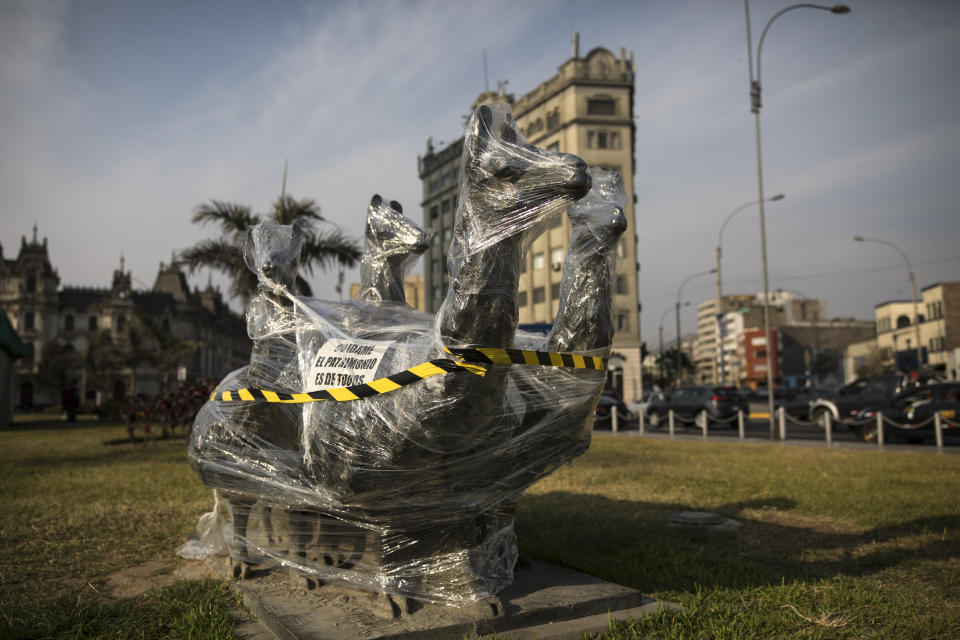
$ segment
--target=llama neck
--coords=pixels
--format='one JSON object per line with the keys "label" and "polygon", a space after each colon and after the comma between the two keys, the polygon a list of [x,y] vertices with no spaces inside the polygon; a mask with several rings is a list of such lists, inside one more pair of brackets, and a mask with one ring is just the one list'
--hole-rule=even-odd
{"label": "llama neck", "polygon": [[614,334],[611,279],[612,265],[609,247],[601,247],[593,251],[585,251],[582,246],[575,251],[569,251],[564,264],[562,284],[558,304],[558,311],[553,328],[547,338],[547,349],[551,351],[569,352],[586,351],[609,348]]}
{"label": "llama neck", "polygon": [[388,301],[405,302],[405,294],[403,284],[403,268],[406,256],[384,256],[380,255],[365,261],[361,276],[361,300],[371,302],[384,300]]}
{"label": "llama neck", "polygon": [[508,347],[512,345],[518,321],[518,288],[522,259],[522,243],[519,237],[511,237],[463,257],[459,269],[450,284],[450,289],[439,314],[439,328],[444,344],[451,347],[479,346],[484,347]]}

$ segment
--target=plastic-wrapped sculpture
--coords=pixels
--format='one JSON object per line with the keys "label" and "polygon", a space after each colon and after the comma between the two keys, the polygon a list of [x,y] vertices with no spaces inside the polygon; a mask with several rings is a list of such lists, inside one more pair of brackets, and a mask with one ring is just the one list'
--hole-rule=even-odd
{"label": "plastic-wrapped sculpture", "polygon": [[[259,225],[249,231],[246,262],[259,275],[259,293],[248,308],[248,330],[253,342],[250,366],[229,375],[198,415],[191,440],[190,461],[202,480],[229,504],[232,527],[227,544],[237,577],[245,575],[253,563],[276,560],[302,579],[344,583],[375,592],[459,605],[491,596],[510,583],[517,554],[513,524],[515,504],[527,486],[586,450],[613,332],[611,278],[617,240],[626,227],[623,184],[615,173],[593,170],[594,180],[580,158],[527,146],[506,105],[481,106],[468,122],[462,161],[459,205],[449,260],[450,290],[437,316],[414,310],[404,303],[402,281],[405,270],[427,246],[427,235],[403,216],[399,204],[373,197],[368,212],[361,300],[338,303],[298,297],[293,289],[300,238],[297,228]],[[554,327],[547,337],[518,332],[518,286],[526,248],[566,207],[572,230]]]}

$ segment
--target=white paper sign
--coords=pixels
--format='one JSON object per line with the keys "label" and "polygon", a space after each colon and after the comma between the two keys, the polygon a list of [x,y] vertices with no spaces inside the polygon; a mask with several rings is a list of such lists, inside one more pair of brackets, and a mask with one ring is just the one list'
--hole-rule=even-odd
{"label": "white paper sign", "polygon": [[368,341],[352,339],[330,339],[323,343],[313,357],[311,365],[305,377],[305,391],[309,392],[324,389],[341,387],[370,382],[375,379],[377,370],[386,351],[393,343],[388,341]]}

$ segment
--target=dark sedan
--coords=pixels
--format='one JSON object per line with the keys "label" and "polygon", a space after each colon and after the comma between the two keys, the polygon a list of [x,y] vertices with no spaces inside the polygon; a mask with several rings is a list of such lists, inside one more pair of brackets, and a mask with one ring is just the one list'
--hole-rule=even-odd
{"label": "dark sedan", "polygon": [[738,410],[748,416],[749,408],[746,399],[735,388],[706,385],[695,385],[676,389],[649,403],[645,409],[647,422],[651,428],[659,428],[668,422],[668,413],[671,409],[678,419],[685,422],[694,421],[698,424],[721,421],[733,422]]}
{"label": "dark sedan", "polygon": [[[931,384],[905,391],[894,398],[891,407],[878,407],[861,412],[860,419],[874,417],[877,411],[882,411],[885,417],[884,428],[885,439],[896,440],[918,443],[935,438],[934,429],[935,415],[939,413],[944,437],[960,435],[960,382]],[[877,435],[875,421],[861,426],[861,435],[865,441],[875,441]]]}

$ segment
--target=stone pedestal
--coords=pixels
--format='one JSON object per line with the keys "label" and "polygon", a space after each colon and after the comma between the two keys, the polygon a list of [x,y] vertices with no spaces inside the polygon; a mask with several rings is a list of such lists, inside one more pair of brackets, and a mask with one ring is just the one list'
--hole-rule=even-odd
{"label": "stone pedestal", "polygon": [[402,598],[390,598],[338,585],[325,585],[312,589],[297,588],[284,571],[254,572],[250,578],[234,583],[248,608],[280,640],[436,640],[497,634],[505,638],[532,639],[581,638],[583,633],[605,631],[610,620],[642,617],[662,607],[677,608],[675,604],[656,600],[629,588],[543,562],[522,560],[515,572],[514,583],[499,594],[499,598],[459,608],[411,601],[412,607]]}

